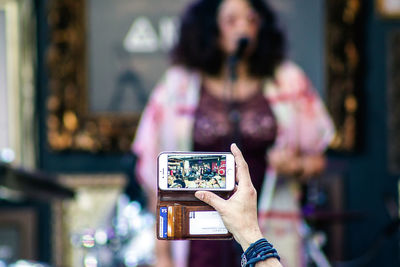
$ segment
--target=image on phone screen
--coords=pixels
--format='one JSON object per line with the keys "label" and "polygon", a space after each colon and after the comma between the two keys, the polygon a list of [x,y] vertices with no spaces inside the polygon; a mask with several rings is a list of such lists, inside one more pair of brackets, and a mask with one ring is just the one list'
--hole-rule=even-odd
{"label": "image on phone screen", "polygon": [[182,188],[195,189],[199,188],[210,189],[226,189],[226,155],[190,155],[186,156],[178,155],[168,155],[168,175],[167,188]]}

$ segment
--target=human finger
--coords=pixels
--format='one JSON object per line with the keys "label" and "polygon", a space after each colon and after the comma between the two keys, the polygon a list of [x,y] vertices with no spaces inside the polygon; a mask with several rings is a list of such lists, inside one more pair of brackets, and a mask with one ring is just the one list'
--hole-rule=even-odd
{"label": "human finger", "polygon": [[243,156],[240,150],[234,142],[231,146],[231,151],[234,156],[237,169],[236,174],[236,181],[239,183],[244,182],[247,184],[251,184],[251,182],[247,163],[243,157]]}
{"label": "human finger", "polygon": [[218,211],[222,208],[225,203],[226,200],[225,200],[213,193],[208,191],[196,191],[195,194],[196,198],[197,198],[213,207],[214,209]]}

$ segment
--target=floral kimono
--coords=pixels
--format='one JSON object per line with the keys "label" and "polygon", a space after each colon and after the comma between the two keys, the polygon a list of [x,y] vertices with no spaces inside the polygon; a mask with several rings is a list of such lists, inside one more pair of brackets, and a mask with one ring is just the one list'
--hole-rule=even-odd
{"label": "floral kimono", "polygon": [[[136,168],[137,179],[148,192],[156,192],[157,187],[156,158],[161,151],[191,151],[193,146],[192,132],[194,123],[194,117],[199,99],[201,80],[199,74],[177,66],[170,68],[155,89],[142,116],[132,148],[138,158]],[[294,64],[290,62],[285,62],[277,68],[273,79],[267,79],[263,87],[263,93],[269,102],[277,120],[278,128],[277,137],[274,146],[270,149],[292,148],[306,154],[319,154],[323,152],[333,137],[334,127],[323,103],[302,71]],[[265,180],[260,194],[259,209],[259,224],[265,236],[277,249],[281,257],[284,266],[303,266],[303,255],[301,229],[301,213],[299,203],[299,185],[292,179],[278,179],[275,171],[268,167],[265,171]],[[175,251],[176,266],[185,266],[186,241],[174,241]]]}

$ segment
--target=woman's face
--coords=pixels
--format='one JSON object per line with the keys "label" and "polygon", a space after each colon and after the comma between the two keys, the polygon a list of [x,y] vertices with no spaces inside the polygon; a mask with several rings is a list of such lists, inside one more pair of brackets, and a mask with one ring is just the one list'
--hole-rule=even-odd
{"label": "woman's face", "polygon": [[232,54],[236,50],[238,41],[240,38],[247,37],[250,41],[250,47],[254,46],[259,28],[260,20],[259,16],[255,10],[250,5],[247,0],[225,0],[220,4],[217,20],[220,33],[220,44],[223,51],[228,54]]}

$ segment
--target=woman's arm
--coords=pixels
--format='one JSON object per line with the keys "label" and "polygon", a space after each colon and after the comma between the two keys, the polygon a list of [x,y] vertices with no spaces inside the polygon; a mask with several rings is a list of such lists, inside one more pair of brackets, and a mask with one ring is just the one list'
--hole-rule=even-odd
{"label": "woman's arm", "polygon": [[333,123],[323,101],[303,71],[296,65],[291,62],[286,62],[280,66],[276,74],[275,90],[266,90],[267,96],[273,108],[279,128],[274,148],[268,152],[269,163],[279,174],[300,179],[300,181],[305,181],[312,177],[321,173],[325,166],[325,162],[324,151],[332,140],[334,136],[335,131]]}

